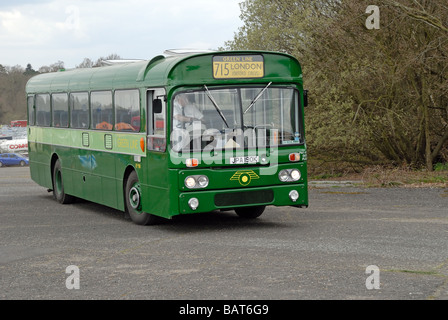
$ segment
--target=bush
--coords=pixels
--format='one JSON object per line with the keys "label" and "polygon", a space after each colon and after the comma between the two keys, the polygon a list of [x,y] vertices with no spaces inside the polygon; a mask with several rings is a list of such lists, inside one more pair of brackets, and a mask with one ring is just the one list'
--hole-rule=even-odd
{"label": "bush", "polygon": [[434,166],[434,170],[437,171],[448,171],[448,163],[438,163]]}

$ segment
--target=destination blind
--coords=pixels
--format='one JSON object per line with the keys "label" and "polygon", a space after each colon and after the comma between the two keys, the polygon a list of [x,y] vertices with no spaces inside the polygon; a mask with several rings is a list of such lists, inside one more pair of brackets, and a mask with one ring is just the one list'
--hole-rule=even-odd
{"label": "destination blind", "polygon": [[263,56],[259,55],[234,55],[230,56],[213,56],[213,75],[215,79],[223,79],[260,78],[264,77],[264,61]]}

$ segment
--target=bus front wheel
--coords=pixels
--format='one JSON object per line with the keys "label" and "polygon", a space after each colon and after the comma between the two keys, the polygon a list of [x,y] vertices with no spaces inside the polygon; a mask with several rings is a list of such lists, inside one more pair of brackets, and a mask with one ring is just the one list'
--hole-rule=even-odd
{"label": "bus front wheel", "polygon": [[133,222],[139,225],[151,225],[156,223],[158,219],[153,215],[146,213],[142,211],[142,204],[141,187],[136,172],[132,171],[127,180],[125,190],[125,195],[126,211],[129,215]]}
{"label": "bus front wheel", "polygon": [[53,196],[59,203],[63,204],[67,204],[72,203],[74,198],[71,196],[66,194],[64,188],[62,173],[60,161],[56,159],[56,161],[53,168]]}
{"label": "bus front wheel", "polygon": [[255,219],[262,215],[265,209],[265,206],[257,206],[253,207],[248,207],[236,208],[235,211],[238,216],[245,219]]}

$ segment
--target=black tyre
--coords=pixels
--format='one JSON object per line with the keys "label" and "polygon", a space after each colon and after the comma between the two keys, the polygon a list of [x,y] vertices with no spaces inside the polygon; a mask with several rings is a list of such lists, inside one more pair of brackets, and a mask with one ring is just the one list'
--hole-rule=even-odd
{"label": "black tyre", "polygon": [[61,165],[59,160],[57,160],[53,168],[53,196],[59,203],[64,204],[68,204],[73,202],[74,198],[73,196],[68,195],[65,193],[63,179],[62,174]]}
{"label": "black tyre", "polygon": [[134,170],[129,176],[126,183],[125,190],[125,197],[126,211],[129,215],[131,219],[135,224],[140,225],[152,225],[157,223],[159,219],[155,216],[142,211],[141,192],[141,187],[139,182],[138,177]]}
{"label": "black tyre", "polygon": [[262,215],[266,207],[264,206],[257,206],[253,207],[248,207],[236,208],[235,211],[238,216],[245,219],[255,219]]}
{"label": "black tyre", "polygon": [[25,166],[26,163],[23,161],[21,161],[20,164],[21,167]]}

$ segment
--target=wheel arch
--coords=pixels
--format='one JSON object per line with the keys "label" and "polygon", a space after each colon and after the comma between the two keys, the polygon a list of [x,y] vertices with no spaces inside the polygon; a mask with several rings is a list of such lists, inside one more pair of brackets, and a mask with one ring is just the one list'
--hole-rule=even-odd
{"label": "wheel arch", "polygon": [[138,178],[138,174],[137,171],[132,165],[128,165],[125,170],[123,178],[122,186],[123,194],[124,195],[125,190],[127,181],[130,175],[133,171],[136,172]]}
{"label": "wheel arch", "polygon": [[125,170],[123,176],[123,178],[121,187],[122,203],[120,204],[120,208],[122,205],[122,210],[126,212],[126,185],[130,175],[131,175],[132,172],[134,172],[138,175],[137,171],[134,166],[130,165],[128,165]]}
{"label": "wheel arch", "polygon": [[54,190],[53,180],[54,181],[53,177],[54,173],[54,167],[56,163],[57,160],[59,160],[59,157],[57,153],[53,153],[53,154],[51,158],[50,167],[51,183],[51,184]]}

